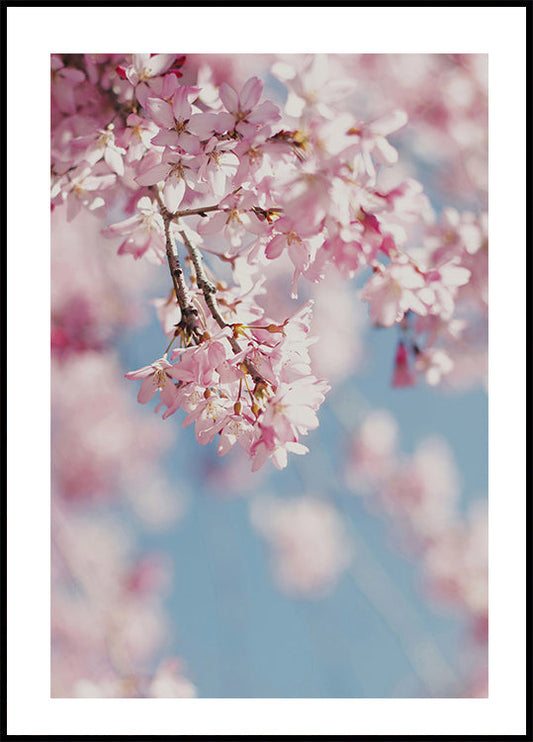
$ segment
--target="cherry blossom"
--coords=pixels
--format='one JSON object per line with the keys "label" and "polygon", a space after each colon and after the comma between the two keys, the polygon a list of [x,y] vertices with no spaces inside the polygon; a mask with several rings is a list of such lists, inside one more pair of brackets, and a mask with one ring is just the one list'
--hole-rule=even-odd
{"label": "cherry blossom", "polygon": [[110,169],[119,175],[124,175],[124,165],[122,156],[126,154],[126,150],[116,145],[114,131],[113,133],[114,125],[110,124],[105,130],[100,130],[93,141],[89,138],[82,138],[75,140],[74,144],[78,147],[84,148],[83,159],[90,164],[94,165],[103,158]]}
{"label": "cherry blossom", "polygon": [[130,253],[137,259],[148,253],[159,262],[164,261],[164,224],[158,208],[154,202],[144,195],[137,203],[138,212],[133,216],[123,221],[108,226],[105,235],[112,237],[116,235],[127,237],[119,246],[119,254]]}
{"label": "cherry blossom", "polygon": [[126,374],[126,378],[136,380],[143,380],[138,395],[138,400],[141,404],[145,404],[153,398],[159,390],[162,403],[168,407],[172,406],[175,400],[177,392],[175,386],[174,379],[178,378],[176,370],[172,364],[168,362],[165,356],[153,362],[151,365]]}
{"label": "cherry blossom", "polygon": [[167,148],[164,153],[161,163],[150,168],[137,177],[136,181],[139,185],[148,186],[164,181],[163,196],[166,206],[172,213],[177,210],[183,199],[187,188],[194,189],[196,182],[195,167],[198,161],[194,156],[179,153]]}
{"label": "cherry blossom", "polygon": [[406,259],[398,262],[390,263],[388,267],[376,266],[376,271],[372,277],[365,286],[361,294],[361,298],[370,303],[370,317],[375,323],[386,327],[390,327],[401,320],[408,311],[413,311],[423,316],[428,312],[427,308],[420,297],[420,291],[425,285],[424,275],[409,261]]}
{"label": "cherry blossom", "polygon": [[133,54],[131,64],[118,65],[116,70],[118,75],[123,79],[127,79],[134,86],[146,79],[155,77],[166,71],[175,59],[175,55],[161,54]]}
{"label": "cherry blossom", "polygon": [[[399,327],[402,334],[395,363],[392,386],[412,386],[420,376],[433,386],[451,377],[460,344],[477,320],[467,306],[473,281],[486,288],[486,231],[474,215],[447,208],[438,222],[420,184],[411,177],[393,178],[400,157],[388,137],[401,135],[414,108],[394,99],[390,106],[363,119],[353,107],[354,69],[360,58],[328,55],[264,57],[274,75],[287,87],[288,97],[284,111],[267,95],[257,74],[224,79],[222,59],[211,69],[179,54],[89,55],[74,62],[57,54],[53,57],[54,125],[52,149],[54,166],[52,198],[56,208],[66,201],[70,220],[83,208],[108,209],[120,201],[127,206],[103,230],[108,237],[123,237],[118,254],[168,265],[172,291],[158,309],[172,356],[126,375],[143,381],[138,401],[148,402],[159,390],[165,419],[183,409],[202,444],[220,437],[224,454],[237,440],[248,452],[257,471],[267,458],[284,467],[287,451],[305,452],[300,437],[318,425],[317,412],[330,385],[314,374],[308,349],[315,341],[308,327],[296,332],[298,310],[271,316],[263,310],[251,288],[280,273],[288,258],[293,272],[288,294],[294,299],[311,284],[320,285],[331,268],[346,279],[372,271],[360,293],[374,325]],[[459,91],[467,109],[474,91],[469,77],[456,71],[447,81],[447,90]],[[65,339],[59,326],[53,337],[58,349]],[[225,336],[212,340],[223,329]]]}
{"label": "cherry blossom", "polygon": [[217,118],[217,131],[235,131],[243,137],[248,137],[267,124],[280,119],[277,107],[272,101],[265,101],[257,106],[261,94],[263,85],[257,77],[253,77],[246,82],[238,94],[228,83],[222,83],[219,93],[221,101],[230,115],[221,114]]}
{"label": "cherry blossom", "polygon": [[298,117],[305,109],[306,105],[328,118],[332,116],[332,108],[336,103],[345,99],[353,92],[356,86],[354,79],[341,72],[331,56],[321,54],[317,55],[307,55],[302,61],[294,62],[294,57],[284,58],[273,64],[272,73],[289,84],[290,90],[286,106],[287,115]]}

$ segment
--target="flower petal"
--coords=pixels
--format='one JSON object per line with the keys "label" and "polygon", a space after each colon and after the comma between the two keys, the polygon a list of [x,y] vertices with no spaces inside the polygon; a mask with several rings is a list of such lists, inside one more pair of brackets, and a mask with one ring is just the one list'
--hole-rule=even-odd
{"label": "flower petal", "polygon": [[164,180],[169,173],[170,167],[167,163],[161,163],[150,168],[144,173],[138,176],[135,180],[136,183],[142,186],[149,186]]}
{"label": "flower petal", "polygon": [[244,85],[240,93],[239,100],[240,98],[240,107],[242,111],[249,111],[255,106],[259,99],[262,91],[263,85],[260,79],[256,77],[251,77]]}
{"label": "flower petal", "polygon": [[151,400],[157,392],[157,387],[154,381],[153,374],[152,374],[146,378],[141,385],[138,395],[137,399],[139,403],[144,404]]}
{"label": "flower petal", "polygon": [[226,109],[231,113],[237,113],[239,105],[239,100],[237,94],[233,88],[224,82],[220,85],[219,94],[221,99]]}

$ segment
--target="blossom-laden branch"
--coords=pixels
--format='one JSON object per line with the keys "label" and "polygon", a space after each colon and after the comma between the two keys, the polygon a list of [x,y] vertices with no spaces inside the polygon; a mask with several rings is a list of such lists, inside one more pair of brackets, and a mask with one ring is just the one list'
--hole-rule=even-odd
{"label": "blossom-laden branch", "polygon": [[[210,311],[211,315],[221,329],[230,326],[221,315],[216,298],[216,286],[207,278],[203,264],[202,256],[198,248],[192,244],[184,230],[180,230],[180,234],[188,251],[196,272],[196,283],[203,293],[204,299]],[[245,356],[243,362],[257,386],[258,385],[268,386],[268,383],[259,372],[251,361]],[[230,336],[228,339],[235,354],[242,354],[242,349],[238,341],[234,336]]]}
{"label": "blossom-laden branch", "polygon": [[[170,232],[170,224],[179,214],[172,215],[164,208],[158,193],[154,192],[161,210],[164,223],[167,258],[176,296],[182,317],[180,329],[185,330],[187,337],[193,337],[197,343],[204,339],[197,322],[198,310],[193,307],[189,300],[182,270],[177,252],[173,248]],[[192,244],[185,231],[180,229],[180,234],[188,252],[196,273],[196,284],[201,290],[212,317],[221,329],[231,326],[221,315],[216,298],[216,287],[208,278],[204,269],[202,255],[198,248]],[[249,358],[244,357],[243,363],[258,388],[267,388],[270,384],[260,373]],[[235,354],[242,355],[242,349],[236,338],[232,334],[228,340]],[[207,207],[207,210],[214,210],[220,207]],[[181,212],[181,217],[189,214],[186,212]]]}
{"label": "blossom-laden branch", "polygon": [[[371,267],[372,271],[360,296],[369,304],[371,321],[384,327],[411,325],[398,350],[394,386],[410,384],[420,375],[437,384],[453,370],[452,349],[464,341],[469,319],[458,320],[457,309],[482,293],[486,284],[486,227],[484,217],[458,215],[435,226],[433,212],[420,184],[410,178],[388,190],[378,183],[378,172],[398,162],[398,153],[387,139],[408,121],[400,108],[366,123],[357,117],[348,104],[353,88],[350,70],[335,69],[335,84],[327,84],[329,57],[274,64],[271,71],[288,88],[286,110],[264,98],[262,82],[255,76],[236,89],[226,81],[217,86],[178,55],[88,55],[74,58],[53,56],[52,205],[66,204],[69,219],[82,209],[99,210],[124,195],[131,216],[106,228],[107,235],[123,237],[118,253],[168,264],[181,317],[172,331],[186,342],[167,359],[171,342],[163,357],[144,369],[156,391],[165,387],[165,418],[181,407],[187,414],[185,424],[196,420],[197,439],[203,444],[219,433],[221,454],[238,441],[252,457],[255,469],[268,457],[283,467],[288,451],[305,452],[299,438],[318,423],[315,415],[328,386],[312,374],[309,357],[311,304],[272,319],[256,299],[286,257],[292,267],[291,297],[297,298],[300,280],[318,284],[331,268],[347,278]],[[234,283],[228,286],[208,281],[197,243],[200,235],[204,249],[230,263]],[[173,240],[176,226],[195,272],[196,285],[188,287]],[[176,307],[169,303],[164,325]],[[487,303],[478,302],[482,314]]]}

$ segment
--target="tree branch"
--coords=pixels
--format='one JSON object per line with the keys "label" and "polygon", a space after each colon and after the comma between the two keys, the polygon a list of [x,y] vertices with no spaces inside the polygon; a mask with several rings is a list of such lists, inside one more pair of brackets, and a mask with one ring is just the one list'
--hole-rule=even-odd
{"label": "tree branch", "polygon": [[165,233],[167,259],[177,299],[182,315],[182,319],[180,323],[187,332],[197,340],[202,336],[198,328],[197,319],[198,312],[190,303],[188,297],[182,269],[180,264],[178,255],[174,252],[170,232],[170,219],[163,213],[163,217]]}
{"label": "tree branch", "polygon": [[[182,212],[177,212],[173,214],[166,209],[156,188],[150,187],[158,203],[164,224],[167,259],[177,299],[182,315],[181,325],[197,342],[201,342],[202,334],[199,330],[197,321],[198,311],[190,304],[181,266],[178,255],[174,252],[170,232],[170,222],[180,215],[186,215]],[[221,329],[232,326],[224,320],[220,312],[216,298],[216,288],[206,275],[201,254],[197,247],[193,246],[184,230],[180,230],[180,234],[187,249],[195,270],[197,284],[201,291],[211,314]],[[263,390],[271,385],[261,374],[250,359],[244,358],[243,363],[255,382],[257,390]],[[228,339],[235,354],[242,352],[241,346],[232,334]],[[206,207],[212,210],[217,210],[218,206]],[[193,210],[187,210],[192,213],[198,213]]]}
{"label": "tree branch", "polygon": [[[216,288],[213,283],[209,280],[205,272],[201,253],[197,247],[192,244],[184,230],[180,230],[180,234],[187,249],[190,257],[195,269],[197,285],[201,289],[206,303],[213,318],[222,329],[231,325],[225,321],[220,312],[215,294],[216,294]],[[256,384],[269,385],[269,382],[262,376],[253,363],[246,357],[243,362]],[[232,335],[228,339],[233,350],[237,354],[243,351],[236,338]]]}

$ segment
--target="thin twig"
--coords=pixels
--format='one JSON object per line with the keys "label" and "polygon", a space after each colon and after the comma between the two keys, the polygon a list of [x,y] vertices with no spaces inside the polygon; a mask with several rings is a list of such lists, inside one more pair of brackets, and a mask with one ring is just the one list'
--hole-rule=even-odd
{"label": "thin twig", "polygon": [[219,204],[204,207],[200,207],[176,211],[171,214],[172,219],[176,219],[183,216],[198,215],[202,215],[205,213],[216,211],[227,211],[230,209],[221,208]]}
{"label": "thin twig", "polygon": [[[220,206],[219,204],[202,207],[197,207],[188,209],[178,210],[174,212],[169,212],[169,218],[173,221],[185,216],[199,215],[203,216],[210,212],[219,211],[229,213],[233,211],[233,208]],[[279,207],[268,209],[264,209],[258,206],[254,206],[244,209],[237,209],[241,211],[254,213],[259,220],[267,219],[269,221],[273,218],[277,217],[283,210]]]}

